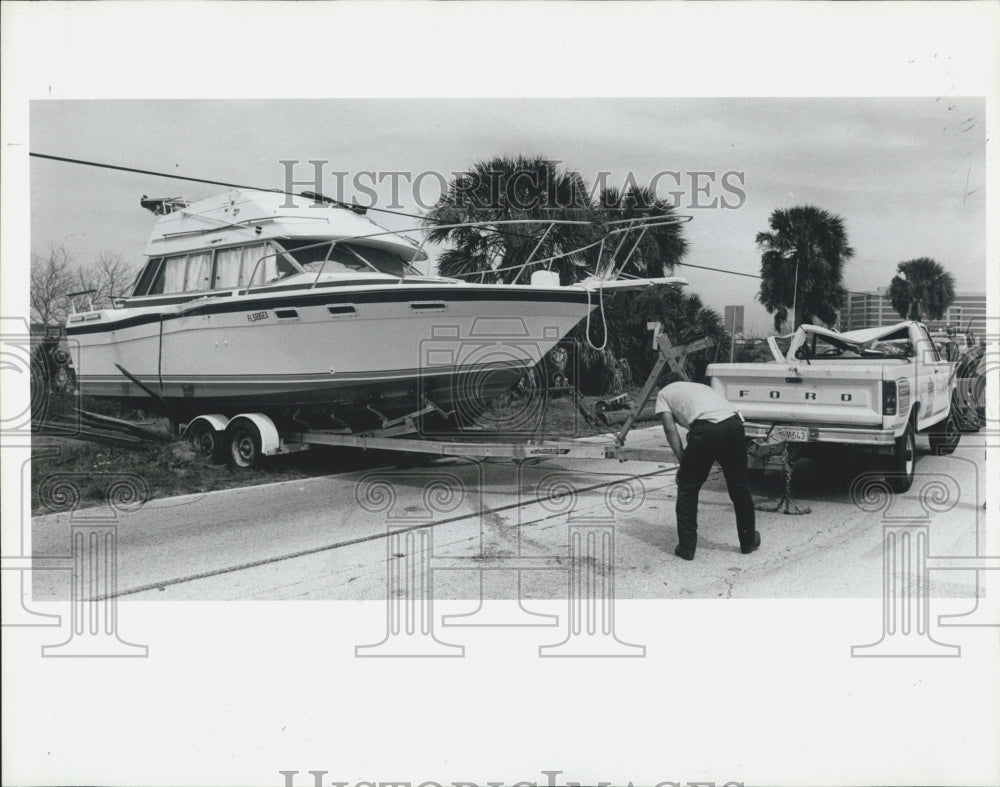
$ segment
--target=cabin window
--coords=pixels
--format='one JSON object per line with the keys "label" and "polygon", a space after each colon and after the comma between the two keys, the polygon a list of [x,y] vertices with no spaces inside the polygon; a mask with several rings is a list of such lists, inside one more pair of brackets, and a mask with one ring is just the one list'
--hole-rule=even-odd
{"label": "cabin window", "polygon": [[212,257],[211,252],[207,251],[165,258],[164,264],[149,294],[165,294],[202,291],[210,288]]}
{"label": "cabin window", "polygon": [[405,269],[407,275],[420,275],[418,271],[406,263],[398,256],[382,249],[350,243],[336,243],[331,252],[330,243],[311,239],[281,241],[283,246],[306,271],[316,273],[322,268],[323,272],[340,273],[356,271],[375,271],[401,277]]}
{"label": "cabin window", "polygon": [[182,292],[186,274],[186,256],[166,258],[164,265],[158,284],[157,292],[164,293],[173,293]]}
{"label": "cabin window", "polygon": [[330,249],[330,243],[312,240],[286,240],[281,242],[286,251],[308,272],[317,273],[322,266],[323,272],[338,273],[371,270],[366,264],[348,251],[343,244],[339,244]]}
{"label": "cabin window", "polygon": [[[275,248],[269,244],[262,244],[216,250],[215,289],[233,289],[247,286],[248,282],[258,286],[295,272],[294,266],[279,254],[275,255]],[[253,275],[253,282],[248,281]]]}
{"label": "cabin window", "polygon": [[212,255],[210,251],[187,255],[186,273],[183,291],[191,292],[211,289]]}
{"label": "cabin window", "polygon": [[230,249],[221,249],[216,252],[215,289],[234,289],[242,286],[242,262],[245,250],[242,246]]}
{"label": "cabin window", "polygon": [[150,289],[164,260],[160,257],[150,259],[140,274],[136,284],[133,290],[133,296],[142,296],[150,293]]}
{"label": "cabin window", "polygon": [[354,255],[358,256],[381,272],[396,276],[411,275],[419,275],[418,271],[410,265],[404,262],[399,256],[379,248],[349,244],[347,247]]}
{"label": "cabin window", "polygon": [[[151,260],[135,291],[135,295],[173,294],[177,293],[205,291],[211,289],[212,271],[212,251],[205,251],[163,258],[155,258]],[[151,285],[146,286],[147,274],[153,279]],[[150,272],[155,271],[155,276]]]}

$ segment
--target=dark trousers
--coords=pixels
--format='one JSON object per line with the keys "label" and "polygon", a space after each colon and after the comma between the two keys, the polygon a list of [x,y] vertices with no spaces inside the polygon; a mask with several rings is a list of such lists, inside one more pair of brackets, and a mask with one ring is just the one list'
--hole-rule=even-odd
{"label": "dark trousers", "polygon": [[696,420],[689,431],[687,444],[676,476],[677,488],[676,515],[680,551],[693,556],[697,542],[697,512],[699,492],[715,462],[719,462],[724,474],[729,495],[735,509],[738,537],[741,548],[753,547],[755,527],[755,511],[748,483],[745,435],[742,421],[737,415],[720,423]]}

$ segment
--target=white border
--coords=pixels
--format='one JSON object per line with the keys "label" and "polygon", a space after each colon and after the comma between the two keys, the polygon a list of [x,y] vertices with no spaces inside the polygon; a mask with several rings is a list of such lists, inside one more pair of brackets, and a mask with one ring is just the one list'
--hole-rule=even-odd
{"label": "white border", "polygon": [[[892,663],[846,659],[848,645],[868,639],[873,610],[863,602],[634,602],[625,604],[619,620],[648,621],[650,656],[642,662],[555,664],[507,653],[455,663],[361,664],[337,632],[380,620],[380,614],[339,604],[170,604],[143,611],[129,637],[151,645],[151,660],[96,663],[38,659],[38,637],[4,631],[4,765],[7,783],[281,784],[278,769],[329,769],[328,780],[542,780],[542,768],[562,770],[564,780],[645,784],[663,780],[762,783],[989,783],[997,778],[997,638],[991,631],[967,637],[960,661]],[[258,4],[255,3],[4,3],[2,10],[2,202],[0,315],[24,314],[28,256],[27,101],[47,98],[623,96],[789,96],[986,95],[989,134],[997,133],[998,7],[995,3],[715,4]],[[988,293],[998,293],[996,221],[990,223]],[[996,172],[995,144],[990,146],[987,171]],[[988,215],[997,216],[995,191],[990,191]]]}

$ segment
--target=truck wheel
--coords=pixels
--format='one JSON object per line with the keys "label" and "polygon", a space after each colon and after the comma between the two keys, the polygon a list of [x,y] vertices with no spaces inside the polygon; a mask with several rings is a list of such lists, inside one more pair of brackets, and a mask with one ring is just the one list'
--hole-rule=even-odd
{"label": "truck wheel", "polygon": [[222,434],[214,429],[210,424],[200,421],[189,430],[185,436],[190,440],[198,454],[213,461],[219,461],[222,447]]}
{"label": "truck wheel", "polygon": [[928,434],[932,454],[946,456],[955,452],[961,438],[961,433],[953,405],[948,415],[942,422],[931,427]]}
{"label": "truck wheel", "polygon": [[259,466],[262,458],[262,443],[260,433],[256,426],[250,421],[245,419],[237,419],[236,423],[227,427],[225,435],[225,443],[229,448],[228,459],[230,466],[242,468],[253,468]]}
{"label": "truck wheel", "polygon": [[914,477],[914,470],[916,458],[915,451],[915,435],[912,423],[909,423],[904,432],[895,442],[893,453],[886,457],[884,469],[884,478],[894,493],[905,493],[911,487]]}

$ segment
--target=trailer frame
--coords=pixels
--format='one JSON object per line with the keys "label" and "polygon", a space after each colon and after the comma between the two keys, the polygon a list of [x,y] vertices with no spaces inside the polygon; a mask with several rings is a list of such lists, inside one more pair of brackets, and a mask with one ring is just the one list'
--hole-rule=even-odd
{"label": "trailer frame", "polygon": [[490,439],[479,439],[474,430],[463,431],[460,438],[440,439],[421,433],[418,418],[433,412],[444,412],[427,398],[416,412],[391,420],[383,418],[381,427],[363,432],[353,432],[349,429],[280,429],[268,414],[261,412],[246,412],[229,417],[216,413],[203,414],[180,426],[180,434],[192,437],[199,450],[216,458],[226,457],[231,464],[240,467],[256,466],[265,457],[289,454],[307,450],[313,446],[346,447],[429,455],[435,457],[500,458],[522,461],[557,458],[677,463],[671,449],[630,448],[625,446],[626,438],[652,394],[660,374],[665,367],[687,377],[684,368],[691,353],[714,346],[713,339],[705,338],[674,347],[664,333],[655,339],[659,356],[619,433],[589,438],[530,438],[526,440],[502,440],[494,433],[485,433]]}

